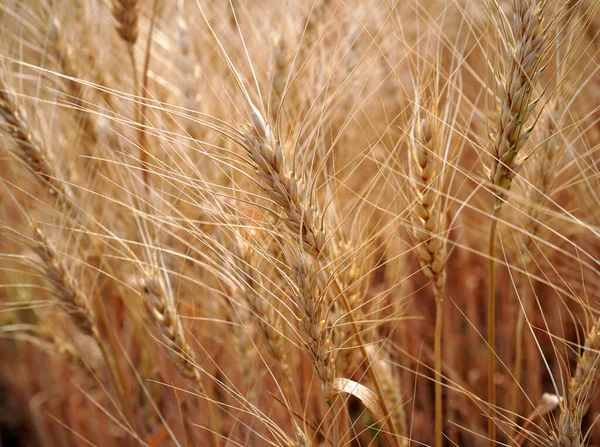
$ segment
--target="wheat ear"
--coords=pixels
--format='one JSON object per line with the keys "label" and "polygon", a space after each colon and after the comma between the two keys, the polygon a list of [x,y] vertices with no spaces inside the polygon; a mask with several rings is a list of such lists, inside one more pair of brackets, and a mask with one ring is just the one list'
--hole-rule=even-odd
{"label": "wheat ear", "polygon": [[315,370],[323,385],[323,393],[326,399],[330,401],[333,396],[333,381],[335,377],[335,361],[331,341],[330,327],[327,322],[326,309],[324,305],[324,296],[320,294],[316,284],[317,274],[313,260],[303,254],[298,254],[293,262],[292,275],[298,288],[296,296],[296,303],[301,313],[300,326],[306,337],[305,349],[314,366]]}
{"label": "wheat ear", "polygon": [[494,381],[496,360],[495,341],[495,321],[496,307],[495,284],[495,245],[498,215],[514,177],[526,161],[527,157],[518,158],[519,152],[529,137],[533,127],[526,128],[526,124],[538,102],[531,100],[533,89],[542,72],[541,63],[546,37],[543,22],[543,1],[531,0],[515,0],[513,28],[514,46],[511,50],[507,73],[502,92],[497,132],[491,143],[492,160],[489,177],[494,189],[494,205],[490,229],[488,254],[489,258],[488,323],[488,402],[489,408],[488,435],[490,447],[495,444],[496,430],[495,422],[496,412],[496,395]]}
{"label": "wheat ear", "polygon": [[18,107],[14,98],[2,80],[0,78],[0,114],[5,122],[4,129],[14,140],[18,150],[13,152],[48,188],[50,193],[56,195],[68,205],[72,205],[73,203],[71,190],[65,182],[61,181],[54,168],[54,162],[51,156],[31,129],[23,111]]}
{"label": "wheat ear", "polygon": [[64,307],[67,314],[75,324],[82,332],[95,338],[99,339],[99,335],[95,326],[93,312],[86,300],[84,295],[78,287],[77,283],[69,273],[53,245],[52,245],[43,231],[36,225],[33,226],[34,242],[33,249],[42,262],[44,272],[47,279],[52,286],[53,294]]}
{"label": "wheat ear", "polygon": [[[244,133],[246,151],[253,161],[257,173],[264,185],[263,189],[269,198],[286,214],[280,221],[287,227],[294,239],[299,240],[300,249],[305,253],[298,253],[296,257],[300,264],[293,264],[295,281],[304,281],[296,284],[301,294],[310,290],[304,287],[310,286],[310,270],[304,263],[313,257],[322,265],[324,273],[331,273],[331,266],[326,260],[331,252],[328,248],[324,220],[317,203],[312,196],[312,190],[299,179],[294,172],[290,172],[282,146],[275,137],[270,126],[250,100],[246,97],[253,126],[250,132]],[[397,443],[399,438],[393,419],[389,418],[389,411],[375,366],[370,361],[362,335],[352,312],[352,308],[341,284],[332,273],[334,292],[338,294],[346,310],[353,333],[365,362],[367,371],[375,387],[380,406],[386,416],[391,435]]]}
{"label": "wheat ear", "polygon": [[440,175],[439,148],[435,123],[432,119],[433,106],[424,108],[418,108],[415,114],[411,152],[413,161],[411,173],[412,177],[413,190],[415,198],[412,210],[413,234],[417,244],[416,250],[423,273],[431,280],[436,306],[436,320],[434,336],[435,437],[435,447],[441,447],[442,443],[443,416],[442,387],[442,336],[443,314],[443,292],[446,281],[446,239],[443,234],[443,217],[439,191]]}
{"label": "wheat ear", "polygon": [[[188,343],[171,291],[167,277],[158,272],[146,274],[143,285],[143,292],[147,298],[146,303],[148,309],[153,318],[159,326],[163,341],[170,357],[180,374],[185,378],[191,381],[201,397],[208,398],[195,357],[194,352]],[[219,424],[211,401],[207,400],[209,421],[214,435],[213,439],[215,447],[220,445]]]}
{"label": "wheat ear", "polygon": [[61,24],[57,18],[53,18],[50,22],[50,40],[61,71],[66,76],[65,79],[69,93],[72,98],[74,109],[78,124],[81,128],[86,138],[93,144],[98,143],[98,133],[96,123],[91,114],[85,110],[85,104],[84,91],[81,83],[78,79],[78,72],[73,56],[73,50],[63,37]]}
{"label": "wheat ear", "polygon": [[293,236],[300,236],[303,250],[314,255],[325,254],[326,246],[326,237],[325,230],[321,221],[321,214],[315,201],[311,200],[309,190],[293,172],[289,172],[282,146],[275,138],[270,125],[266,123],[256,108],[252,105],[251,115],[253,123],[253,132],[245,133],[247,153],[255,164],[258,175],[265,185],[264,190],[271,200],[286,213],[284,221]]}
{"label": "wheat ear", "polygon": [[567,398],[561,402],[561,412],[556,430],[552,434],[549,441],[550,447],[582,447],[586,445],[581,426],[583,418],[589,409],[594,399],[595,393],[600,377],[600,317],[595,323],[586,338],[582,354],[579,356],[575,373],[570,381]]}
{"label": "wheat ear", "polygon": [[201,379],[195,359],[194,353],[188,343],[178,313],[173,304],[170,296],[166,287],[158,274],[146,276],[143,286],[143,290],[147,298],[147,302],[148,308],[159,327],[165,344],[171,358],[181,375],[194,383],[202,395],[206,395],[206,391]]}

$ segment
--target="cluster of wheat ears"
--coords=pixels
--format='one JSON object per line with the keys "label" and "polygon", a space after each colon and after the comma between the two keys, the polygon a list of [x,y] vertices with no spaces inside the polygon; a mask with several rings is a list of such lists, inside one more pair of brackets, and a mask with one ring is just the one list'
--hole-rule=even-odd
{"label": "cluster of wheat ears", "polygon": [[1,0],[0,9],[0,446],[477,446],[482,445],[569,447],[600,444],[600,1],[589,0]]}

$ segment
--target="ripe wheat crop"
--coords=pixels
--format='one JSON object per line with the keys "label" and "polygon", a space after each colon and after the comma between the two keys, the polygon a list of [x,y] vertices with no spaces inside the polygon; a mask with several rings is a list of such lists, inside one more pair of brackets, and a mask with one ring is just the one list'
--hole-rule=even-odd
{"label": "ripe wheat crop", "polygon": [[600,446],[600,129],[600,3],[596,0],[1,0],[0,9],[0,446],[391,446]]}

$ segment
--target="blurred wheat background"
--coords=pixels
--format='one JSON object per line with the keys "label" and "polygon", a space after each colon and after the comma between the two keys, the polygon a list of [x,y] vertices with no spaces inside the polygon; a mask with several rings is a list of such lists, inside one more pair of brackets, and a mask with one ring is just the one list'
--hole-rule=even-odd
{"label": "blurred wheat background", "polygon": [[593,0],[1,0],[0,9],[0,446],[480,446],[600,446],[600,65],[600,2]]}

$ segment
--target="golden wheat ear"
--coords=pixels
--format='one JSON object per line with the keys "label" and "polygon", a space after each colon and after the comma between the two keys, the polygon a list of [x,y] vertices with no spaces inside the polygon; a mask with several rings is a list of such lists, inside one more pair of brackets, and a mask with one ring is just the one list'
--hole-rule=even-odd
{"label": "golden wheat ear", "polygon": [[513,2],[514,16],[511,31],[512,42],[506,63],[506,72],[501,77],[505,80],[500,87],[499,102],[499,112],[496,131],[490,142],[491,164],[489,168],[489,177],[494,193],[494,204],[490,229],[488,253],[489,260],[488,321],[488,396],[489,410],[488,433],[490,447],[492,447],[496,439],[496,387],[494,380],[496,365],[496,353],[495,346],[496,334],[495,247],[498,215],[506,199],[513,180],[522,167],[528,157],[519,157],[535,125],[530,120],[539,98],[532,98],[537,83],[543,71],[547,42],[546,33],[550,24],[544,23],[546,6],[546,1],[528,0],[517,0]]}
{"label": "golden wheat ear", "polygon": [[68,204],[73,204],[73,192],[66,182],[62,181],[61,176],[56,172],[53,157],[44,146],[30,127],[25,113],[17,104],[14,96],[5,83],[0,78],[0,116],[5,120],[0,126],[14,141],[17,150],[12,151],[39,180],[46,185],[50,193],[56,195]]}

